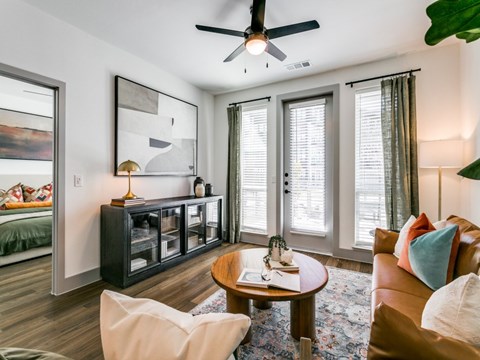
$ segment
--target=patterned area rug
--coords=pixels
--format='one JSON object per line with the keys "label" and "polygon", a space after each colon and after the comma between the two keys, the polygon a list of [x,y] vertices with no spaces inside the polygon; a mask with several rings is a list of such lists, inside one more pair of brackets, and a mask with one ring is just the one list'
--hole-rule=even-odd
{"label": "patterned area rug", "polygon": [[[312,345],[313,359],[364,359],[367,355],[367,349],[370,330],[370,301],[371,275],[331,267],[327,267],[329,274],[329,281],[326,287],[316,295],[316,320],[317,338]],[[276,359],[299,359],[299,342],[290,336],[290,313],[289,302],[274,302],[272,308],[267,310],[258,310],[252,306],[252,339],[250,343],[240,346],[238,351],[239,359],[246,360],[261,359],[265,360]],[[189,313],[196,314],[226,311],[226,300],[224,290],[219,290]]]}

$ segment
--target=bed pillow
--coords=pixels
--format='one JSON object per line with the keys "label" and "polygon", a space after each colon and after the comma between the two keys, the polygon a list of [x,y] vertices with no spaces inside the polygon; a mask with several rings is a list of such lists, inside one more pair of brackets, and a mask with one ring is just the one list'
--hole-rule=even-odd
{"label": "bed pillow", "polygon": [[480,304],[479,300],[480,292],[480,279],[478,275],[472,273],[459,277],[449,284],[434,292],[427,302],[423,311],[421,325],[423,328],[433,330],[444,336],[447,336],[467,342],[479,348],[480,350]]}
{"label": "bed pillow", "polygon": [[224,360],[230,356],[243,339],[250,326],[250,318],[244,314],[213,313],[194,316],[174,309],[166,305],[150,299],[136,299],[111,291],[106,290],[101,294],[100,305],[100,322],[101,338],[104,355],[106,360],[139,359],[181,359],[186,360],[201,359]]}
{"label": "bed pillow", "polygon": [[21,183],[18,183],[5,192],[0,193],[0,209],[4,210],[5,208],[5,204],[10,203],[17,203],[22,202],[24,201]]}
{"label": "bed pillow", "polygon": [[40,202],[49,201],[52,199],[53,191],[53,183],[49,183],[37,189],[26,185],[22,185],[23,196],[25,202]]}
{"label": "bed pillow", "polygon": [[414,222],[410,227],[407,234],[397,265],[407,271],[413,275],[415,275],[411,267],[410,262],[408,256],[409,246],[411,241],[420,236],[427,233],[435,230],[434,226],[431,223],[425,214],[426,213],[422,213]]}
{"label": "bed pillow", "polygon": [[398,239],[395,245],[394,254],[395,257],[399,258],[402,250],[409,230],[412,224],[415,222],[416,218],[414,215],[411,215],[400,231]]}
{"label": "bed pillow", "polygon": [[408,255],[410,264],[415,275],[418,278],[433,290],[437,290],[452,281],[454,265],[460,241],[460,236],[458,230],[458,225],[452,225],[442,229],[429,232],[416,238],[410,242]]}
{"label": "bed pillow", "polygon": [[48,207],[52,207],[52,201],[47,201],[43,202],[39,201],[37,202],[27,202],[7,203],[5,205],[5,209],[9,210],[12,209],[31,208]]}

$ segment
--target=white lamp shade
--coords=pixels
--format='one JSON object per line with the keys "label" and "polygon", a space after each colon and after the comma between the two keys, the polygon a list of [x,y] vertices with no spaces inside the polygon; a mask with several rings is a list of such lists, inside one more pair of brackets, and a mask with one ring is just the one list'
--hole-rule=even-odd
{"label": "white lamp shade", "polygon": [[463,165],[463,140],[438,140],[436,141],[429,141],[420,143],[419,148],[419,157],[418,159],[419,167],[424,168],[436,168],[440,167],[445,168],[461,168]]}

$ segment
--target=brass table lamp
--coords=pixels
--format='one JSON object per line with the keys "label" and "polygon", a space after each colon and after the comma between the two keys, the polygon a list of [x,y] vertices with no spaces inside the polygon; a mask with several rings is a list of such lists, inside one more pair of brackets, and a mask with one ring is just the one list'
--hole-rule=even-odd
{"label": "brass table lamp", "polygon": [[134,199],[138,197],[131,191],[131,172],[140,171],[141,169],[139,165],[136,162],[129,160],[123,162],[118,166],[117,171],[124,171],[128,172],[128,192],[121,198],[126,199]]}

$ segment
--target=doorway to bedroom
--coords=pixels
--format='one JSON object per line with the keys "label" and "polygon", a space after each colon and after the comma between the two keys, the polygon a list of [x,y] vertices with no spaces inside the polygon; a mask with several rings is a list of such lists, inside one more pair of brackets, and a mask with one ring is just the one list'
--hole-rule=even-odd
{"label": "doorway to bedroom", "polygon": [[[55,119],[55,89],[40,85],[17,77],[13,74],[0,75],[0,269],[0,273],[13,264],[23,262],[22,268],[27,271],[32,260],[44,256],[49,256],[47,261],[42,262],[52,264],[53,226],[52,206],[53,198]],[[46,268],[53,273],[51,265]]]}

